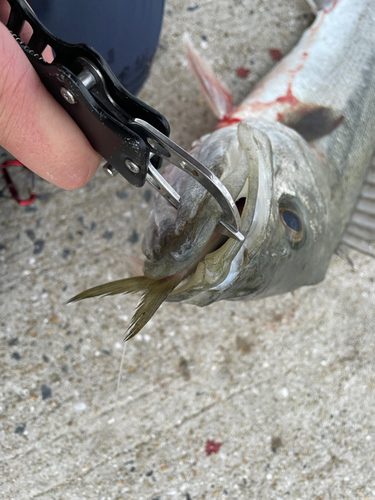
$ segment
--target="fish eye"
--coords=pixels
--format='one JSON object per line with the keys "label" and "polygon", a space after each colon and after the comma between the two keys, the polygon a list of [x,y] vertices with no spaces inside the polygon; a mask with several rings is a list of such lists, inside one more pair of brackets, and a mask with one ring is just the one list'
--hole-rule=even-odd
{"label": "fish eye", "polygon": [[302,229],[302,225],[301,221],[299,217],[296,213],[292,211],[287,209],[284,209],[280,211],[280,214],[283,222],[285,226],[294,232],[299,233]]}
{"label": "fish eye", "polygon": [[302,217],[297,208],[294,204],[288,203],[281,203],[279,208],[280,216],[282,222],[284,226],[287,238],[292,247],[296,249],[301,247],[305,241],[306,234],[304,225]]}

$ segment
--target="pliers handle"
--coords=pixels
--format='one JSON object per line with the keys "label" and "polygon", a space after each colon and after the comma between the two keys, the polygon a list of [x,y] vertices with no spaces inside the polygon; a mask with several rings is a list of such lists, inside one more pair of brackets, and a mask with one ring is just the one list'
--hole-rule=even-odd
{"label": "pliers handle", "polygon": [[[232,197],[223,184],[208,169],[168,138],[170,130],[168,122],[164,116],[134,96],[123,87],[101,55],[92,48],[84,44],[69,44],[56,37],[45,28],[25,0],[8,0],[11,7],[11,12],[6,26],[24,51],[46,88],[75,121],[86,136],[93,147],[108,163],[107,170],[113,175],[118,172],[129,182],[136,187],[142,187],[146,180],[173,205],[178,208],[180,197],[158,172],[164,158],[193,177],[207,189],[215,198],[224,212],[219,231],[241,241],[243,237],[240,231],[240,216]],[[29,23],[34,32],[26,45],[21,39],[20,34],[25,21]],[[54,59],[51,63],[44,60],[43,52],[49,45],[54,53]]]}

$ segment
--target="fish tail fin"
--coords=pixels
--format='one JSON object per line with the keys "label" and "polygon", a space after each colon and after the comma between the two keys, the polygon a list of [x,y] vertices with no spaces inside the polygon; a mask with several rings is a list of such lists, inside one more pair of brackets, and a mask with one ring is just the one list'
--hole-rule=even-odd
{"label": "fish tail fin", "polygon": [[84,299],[89,298],[100,296],[108,296],[123,293],[125,294],[138,292],[146,290],[150,286],[150,282],[155,281],[143,276],[138,276],[136,277],[128,278],[114,281],[88,289],[84,291],[69,299],[68,303],[79,301]]}
{"label": "fish tail fin", "polygon": [[129,327],[126,332],[125,341],[133,337],[144,327],[175,287],[180,283],[184,276],[184,272],[177,275],[159,280],[152,279],[145,276],[140,276],[114,281],[88,289],[78,294],[69,300],[68,303],[74,302],[88,298],[100,296],[108,296],[122,293],[125,294],[140,292],[144,293],[134,313]]}
{"label": "fish tail fin", "polygon": [[213,71],[206,61],[204,61],[195,49],[192,43],[189,35],[186,32],[183,37],[183,41],[186,49],[187,57],[190,66],[202,92],[207,102],[214,114],[219,120],[230,114],[234,108],[232,96],[228,90],[220,80],[215,75]]}
{"label": "fish tail fin", "polygon": [[169,278],[158,280],[150,280],[151,282],[145,291],[134,313],[130,324],[127,330],[126,335],[124,340],[126,341],[135,336],[147,323],[165,300],[182,279],[182,275],[176,275]]}

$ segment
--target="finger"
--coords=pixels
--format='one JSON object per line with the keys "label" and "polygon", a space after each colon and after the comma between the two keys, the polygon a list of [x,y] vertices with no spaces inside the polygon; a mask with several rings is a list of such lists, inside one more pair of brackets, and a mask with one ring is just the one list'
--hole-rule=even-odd
{"label": "finger", "polygon": [[5,0],[0,0],[0,22],[6,23],[9,17],[10,11],[11,10],[10,7],[9,3]]}
{"label": "finger", "polygon": [[84,134],[61,106],[54,99],[45,88],[22,50],[4,25],[0,23],[0,144],[31,170],[52,183],[66,189],[72,189],[77,188],[87,183],[98,168],[101,158],[93,149]]}

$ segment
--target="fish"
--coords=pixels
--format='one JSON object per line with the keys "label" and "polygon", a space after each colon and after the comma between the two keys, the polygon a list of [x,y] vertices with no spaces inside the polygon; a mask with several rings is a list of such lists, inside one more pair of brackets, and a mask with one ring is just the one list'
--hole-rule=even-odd
{"label": "fish", "polygon": [[217,129],[194,142],[189,152],[218,176],[235,200],[241,215],[241,231],[245,236],[244,242],[239,242],[214,232],[222,214],[219,206],[203,187],[171,164],[166,167],[163,175],[182,197],[178,211],[162,197],[156,197],[142,248],[145,258],[143,276],[125,279],[92,288],[73,297],[72,301],[95,296],[142,291],[144,295],[135,312],[125,339],[133,337],[146,323],[164,301],[177,302],[182,301],[202,307],[220,300],[252,300],[290,292],[304,286],[315,285],[324,279],[333,254],[338,253],[348,256],[349,248],[374,256],[375,226],[375,171],[373,157],[375,146],[375,2],[371,0],[309,0],[316,13],[315,21],[304,33],[296,46],[262,79],[239,106],[235,107],[229,92],[195,51],[190,41],[186,40],[188,59],[211,108],[219,120]]}

